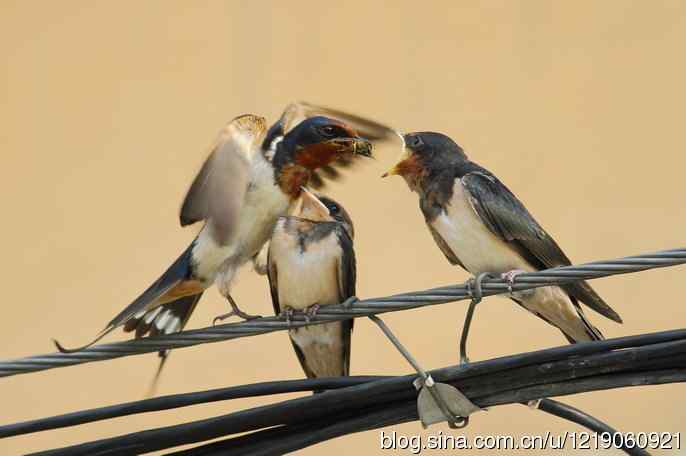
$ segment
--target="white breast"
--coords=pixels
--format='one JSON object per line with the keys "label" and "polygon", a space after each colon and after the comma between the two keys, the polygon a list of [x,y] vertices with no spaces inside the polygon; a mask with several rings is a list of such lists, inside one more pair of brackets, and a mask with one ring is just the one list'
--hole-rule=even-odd
{"label": "white breast", "polygon": [[441,212],[431,223],[457,257],[472,274],[487,272],[501,273],[516,269],[533,271],[533,268],[505,242],[496,237],[481,220],[469,201],[469,197],[462,184],[461,180],[456,179],[453,190],[453,196],[445,211]]}
{"label": "white breast", "polygon": [[277,280],[279,301],[281,308],[290,307],[294,309],[301,310],[315,304],[323,305],[339,303],[338,272],[338,259],[341,255],[341,250],[334,236],[328,236],[315,243],[310,243],[304,251],[300,247],[296,236],[288,233],[283,228],[285,219],[281,218],[277,224],[270,245],[270,259],[276,267],[278,272]]}

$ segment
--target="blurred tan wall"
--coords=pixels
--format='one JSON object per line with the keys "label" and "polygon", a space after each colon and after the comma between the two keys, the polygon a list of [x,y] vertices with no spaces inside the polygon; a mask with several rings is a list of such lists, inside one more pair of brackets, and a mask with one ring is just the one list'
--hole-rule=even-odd
{"label": "blurred tan wall", "polygon": [[[194,229],[179,229],[176,216],[180,200],[217,130],[230,118],[249,111],[275,118],[287,102],[301,98],[370,115],[406,130],[432,129],[448,133],[464,146],[471,157],[500,176],[577,262],[604,259],[682,245],[686,218],[683,201],[686,16],[686,4],[677,1],[529,2],[349,2],[9,1],[0,2],[0,122],[3,314],[0,318],[0,359],[50,352],[52,336],[72,345],[86,341],[155,278],[193,237]],[[377,158],[331,191],[351,212],[356,222],[360,296],[369,297],[463,281],[468,275],[447,263],[426,232],[415,198],[400,179],[381,181],[379,176],[399,154],[395,146],[378,149]],[[1,421],[5,423],[142,398],[156,367],[154,354],[0,379]],[[284,333],[176,351],[171,358],[158,392],[166,394],[302,376]],[[595,281],[594,286],[625,318],[622,327],[593,314],[592,318],[608,337],[682,327],[685,323],[683,267]],[[607,391],[570,397],[566,400],[626,431],[684,431],[683,385]],[[479,359],[563,344],[561,334],[502,299],[489,299],[478,311],[471,341],[471,357]],[[0,441],[0,454],[16,454],[212,416],[270,401],[257,398],[150,414]],[[390,315],[386,320],[427,368],[457,362],[457,337],[466,307],[461,303]],[[534,434],[579,429],[521,406],[500,407],[474,418],[466,434]],[[410,369],[370,323],[360,320],[354,333],[352,370],[356,374],[402,374]],[[377,431],[340,438],[306,450],[302,454],[380,454]],[[253,312],[272,311],[265,280],[246,269],[236,285],[235,297]],[[188,326],[205,327],[227,306],[211,289]],[[396,427],[405,435],[420,432],[418,423]]]}

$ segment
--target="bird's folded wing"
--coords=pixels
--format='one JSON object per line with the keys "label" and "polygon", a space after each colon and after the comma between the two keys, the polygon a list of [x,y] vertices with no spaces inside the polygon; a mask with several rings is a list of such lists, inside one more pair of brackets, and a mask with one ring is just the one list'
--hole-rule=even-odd
{"label": "bird's folded wing", "polygon": [[282,310],[280,305],[278,287],[278,275],[276,263],[272,260],[271,253],[271,249],[268,250],[267,264],[268,280],[270,288],[270,292],[274,311],[277,316],[281,314]]}
{"label": "bird's folded wing", "polygon": [[[342,255],[338,262],[338,268],[337,272],[339,287],[339,295],[342,302],[353,296],[356,296],[356,259],[352,240],[342,225],[337,225],[336,231],[342,251]],[[354,325],[354,319],[342,321],[343,341],[343,354],[344,364],[343,371],[345,375],[349,375],[350,369],[351,347],[351,336]]]}
{"label": "bird's folded wing", "polygon": [[[487,227],[499,238],[512,244],[529,263],[540,269],[571,265],[570,261],[552,237],[540,226],[529,212],[511,191],[494,176],[486,172],[477,171],[466,174],[461,180],[469,195],[472,207]],[[617,322],[621,322],[621,317],[585,282],[576,282],[562,287],[570,294],[597,312]]]}
{"label": "bird's folded wing", "polygon": [[211,152],[193,181],[183,201],[180,212],[180,222],[183,227],[203,220],[211,221],[215,240],[220,244],[224,244],[232,235],[249,181],[249,164],[259,146],[266,131],[265,118],[253,115],[243,115],[233,120],[221,131]]}

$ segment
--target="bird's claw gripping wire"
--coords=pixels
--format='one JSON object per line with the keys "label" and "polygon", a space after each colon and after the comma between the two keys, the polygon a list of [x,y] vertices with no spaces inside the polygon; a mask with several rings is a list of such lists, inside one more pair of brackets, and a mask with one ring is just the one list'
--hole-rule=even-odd
{"label": "bird's claw gripping wire", "polygon": [[315,318],[320,308],[320,305],[316,303],[312,305],[305,309],[304,314],[305,321],[308,323],[314,318]]}
{"label": "bird's claw gripping wire", "polygon": [[513,293],[513,286],[515,282],[516,277],[521,274],[526,273],[526,271],[519,269],[515,269],[501,274],[501,278],[507,282],[508,287],[508,291],[510,295]]}
{"label": "bird's claw gripping wire", "polygon": [[480,303],[483,297],[482,286],[483,280],[487,278],[493,278],[497,277],[493,273],[487,272],[483,272],[474,277],[469,279],[466,283],[467,292],[471,299],[467,312],[464,323],[460,341],[460,364],[466,364],[470,362],[466,352],[467,340],[474,312],[477,304]]}
{"label": "bird's claw gripping wire", "polygon": [[420,420],[425,428],[432,424],[440,422],[447,421],[449,427],[454,429],[467,427],[470,414],[481,409],[474,404],[456,388],[450,385],[442,383],[436,383],[430,375],[419,365],[415,359],[400,342],[385,323],[377,315],[369,315],[370,319],[379,326],[382,331],[398,350],[413,367],[420,376],[413,383],[418,392],[418,409]]}
{"label": "bird's claw gripping wire", "polygon": [[279,316],[283,318],[286,323],[290,326],[292,322],[295,311],[292,307],[286,306],[285,306],[280,313]]}
{"label": "bird's claw gripping wire", "polygon": [[230,312],[216,316],[213,320],[213,325],[215,325],[219,322],[224,320],[232,316],[237,316],[247,321],[256,319],[263,318],[259,315],[254,315],[248,314],[240,310],[233,298],[229,295],[226,295],[226,299],[228,300],[230,305],[232,309]]}

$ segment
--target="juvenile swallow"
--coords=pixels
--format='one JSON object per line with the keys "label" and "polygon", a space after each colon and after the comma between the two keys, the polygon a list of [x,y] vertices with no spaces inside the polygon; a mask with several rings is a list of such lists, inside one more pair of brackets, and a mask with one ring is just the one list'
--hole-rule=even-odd
{"label": "juvenile swallow", "polygon": [[[301,209],[294,215],[281,217],[277,222],[269,245],[268,260],[268,275],[275,314],[288,316],[294,311],[303,311],[310,317],[316,314],[320,306],[338,304],[355,295],[356,265],[353,243],[353,224],[347,212],[337,203],[329,198],[316,196],[303,189]],[[340,376],[349,375],[351,342],[352,320],[308,326],[289,330],[291,342],[302,367],[308,378]]]}
{"label": "juvenile swallow", "polygon": [[239,309],[230,294],[233,279],[239,267],[254,259],[270,236],[278,218],[287,214],[299,199],[303,186],[323,184],[319,171],[332,180],[339,176],[336,167],[349,165],[355,156],[371,157],[372,145],[370,140],[386,139],[392,130],[377,123],[338,111],[302,103],[295,103],[288,106],[278,121],[267,130],[264,117],[245,115],[235,118],[221,131],[212,151],[195,178],[183,202],[180,213],[180,224],[186,226],[204,220],[204,225],[197,236],[165,273],[127,307],[112,319],[94,341],[82,347],[68,350],[55,341],[57,348],[62,352],[76,351],[91,345],[122,324],[125,331],[134,331],[136,336],[176,333],[184,327],[204,291],[215,283],[233,310],[219,319],[235,314],[245,319],[253,317]]}
{"label": "juvenile swallow", "polygon": [[[399,175],[404,178],[410,190],[419,194],[419,204],[429,230],[436,243],[451,264],[461,266],[473,275],[489,272],[503,274],[511,283],[518,271],[535,271],[572,264],[569,259],[554,240],[538,223],[515,195],[492,173],[468,159],[462,148],[446,135],[432,132],[416,132],[404,135],[405,151],[399,162],[384,175]],[[570,343],[603,339],[602,334],[586,317],[579,303],[583,303],[600,314],[618,323],[622,322],[620,316],[585,282],[577,282],[567,285],[543,287],[532,290],[511,293],[511,299],[532,313],[560,330]]]}

